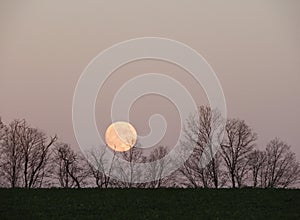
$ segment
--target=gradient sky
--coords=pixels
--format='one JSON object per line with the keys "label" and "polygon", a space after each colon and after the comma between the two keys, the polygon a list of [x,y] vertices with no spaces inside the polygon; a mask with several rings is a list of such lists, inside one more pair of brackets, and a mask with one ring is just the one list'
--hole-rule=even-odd
{"label": "gradient sky", "polygon": [[[72,130],[72,102],[73,94],[78,78],[88,63],[100,52],[116,43],[133,38],[150,36],[170,38],[187,44],[202,54],[217,74],[223,87],[227,103],[229,116],[244,119],[259,135],[258,147],[263,147],[271,139],[277,136],[288,142],[300,159],[300,97],[300,0],[267,1],[256,0],[250,1],[125,1],[31,1],[0,0],[0,115],[6,124],[14,118],[26,118],[31,125],[41,128],[50,135],[57,133],[63,141],[70,143],[74,148],[78,147]],[[140,73],[153,72],[163,72],[178,79],[191,90],[191,94],[197,94],[197,103],[202,104],[207,102],[202,90],[197,87],[184,71],[173,65],[158,61],[145,61],[130,64],[115,72],[102,90],[104,95],[99,101],[96,108],[99,119],[99,128],[101,135],[109,124],[109,105],[114,93],[124,81]],[[169,114],[173,106],[168,102],[160,97],[146,96],[148,106],[143,102],[137,102],[132,110],[131,118],[139,133],[146,134],[148,130],[147,123],[149,115],[158,112],[164,114],[171,128],[162,143],[172,144],[171,135],[177,132],[176,112]]]}

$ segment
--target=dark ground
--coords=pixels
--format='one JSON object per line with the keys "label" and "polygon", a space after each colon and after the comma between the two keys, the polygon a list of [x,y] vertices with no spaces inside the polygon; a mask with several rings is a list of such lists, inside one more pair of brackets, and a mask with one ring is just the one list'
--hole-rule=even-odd
{"label": "dark ground", "polygon": [[176,219],[300,219],[300,190],[260,189],[222,189],[218,190],[208,189],[108,189],[33,189],[29,190],[23,189],[0,189],[0,220],[11,219],[92,219]]}

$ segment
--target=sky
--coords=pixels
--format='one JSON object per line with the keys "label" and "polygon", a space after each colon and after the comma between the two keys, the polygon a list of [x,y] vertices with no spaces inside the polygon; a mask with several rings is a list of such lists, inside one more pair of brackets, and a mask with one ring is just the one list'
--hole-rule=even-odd
{"label": "sky", "polygon": [[[173,39],[185,43],[201,54],[213,68],[221,83],[226,100],[229,117],[244,119],[258,135],[258,147],[263,148],[267,142],[277,136],[289,143],[300,159],[300,137],[299,132],[300,116],[300,2],[296,0],[210,1],[49,1],[32,1],[0,0],[0,116],[6,124],[16,118],[25,118],[30,124],[43,130],[49,135],[58,134],[61,140],[71,144],[74,149],[78,149],[72,126],[72,100],[76,84],[81,74],[90,61],[103,50],[119,42],[140,37],[161,37]],[[142,73],[153,72],[162,72],[177,79],[189,89],[198,104],[207,104],[207,99],[202,89],[181,69],[172,64],[159,61],[147,60],[131,63],[115,71],[103,87],[102,96],[97,98],[96,115],[99,132],[103,135],[106,127],[110,124],[110,106],[113,95],[125,81]],[[169,101],[161,97],[150,95],[134,104],[130,113],[130,117],[139,134],[149,133],[148,120],[151,115],[158,112],[165,116],[169,128],[162,142],[171,146],[178,131],[178,113]]]}

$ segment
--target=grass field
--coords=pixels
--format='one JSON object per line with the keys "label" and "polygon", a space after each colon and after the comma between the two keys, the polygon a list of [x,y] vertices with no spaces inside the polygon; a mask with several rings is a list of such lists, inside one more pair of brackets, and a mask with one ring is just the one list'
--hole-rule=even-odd
{"label": "grass field", "polygon": [[108,189],[104,190],[96,189],[33,189],[29,190],[23,189],[0,189],[0,219],[96,219],[195,219],[300,219],[300,190],[287,190],[243,189],[239,190],[225,189],[216,190],[210,189],[158,189],[154,190],[148,189]]}

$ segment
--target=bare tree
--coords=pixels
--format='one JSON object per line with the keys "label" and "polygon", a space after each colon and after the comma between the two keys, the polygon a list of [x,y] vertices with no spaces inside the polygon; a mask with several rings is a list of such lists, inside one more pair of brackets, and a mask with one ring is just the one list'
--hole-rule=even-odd
{"label": "bare tree", "polygon": [[54,155],[53,160],[56,166],[55,165],[56,168],[54,173],[54,177],[58,179],[59,182],[61,187],[66,188],[70,188],[74,187],[81,188],[82,184],[84,184],[84,181],[88,175],[87,170],[85,166],[86,164],[84,159],[82,156],[75,153],[68,144],[62,143],[57,143],[56,145],[55,143]]}
{"label": "bare tree", "polygon": [[6,141],[5,142],[5,138],[7,134],[7,128],[2,121],[0,116],[0,187],[7,186],[7,182],[6,173],[4,170],[6,170],[5,167],[5,159],[6,161],[5,154],[6,154],[4,149],[4,145]]}
{"label": "bare tree", "polygon": [[[90,152],[87,164],[88,164],[88,171],[90,175],[94,180],[95,181],[95,185],[99,188],[107,188],[112,185],[111,184],[111,179],[112,181],[110,174],[111,170],[113,167],[115,159],[116,153],[116,151],[113,152],[113,156],[111,160],[112,161],[107,161],[107,159],[105,159],[105,154],[109,151],[108,147],[104,147],[106,148],[100,148],[96,151],[94,151]],[[110,164],[109,167],[108,172],[106,172],[105,167],[106,163]]]}
{"label": "bare tree", "polygon": [[251,153],[256,140],[257,136],[251,129],[243,120],[233,119],[227,120],[226,129],[225,128],[226,133],[225,137],[221,145],[222,152],[222,156],[225,162],[226,167],[231,181],[232,187],[235,188],[237,183],[240,188],[243,184],[244,179],[247,173],[245,169],[247,166],[247,156]]}
{"label": "bare tree", "polygon": [[300,169],[299,162],[296,161],[296,157],[294,153],[290,151],[290,146],[286,143],[277,138],[275,138],[268,143],[266,149],[266,161],[265,166],[262,172],[262,187],[279,188],[286,188],[292,186],[297,183],[300,179]]}
{"label": "bare tree", "polygon": [[[56,179],[61,187],[69,188],[86,186],[88,180],[93,180],[98,188],[118,187],[127,188],[144,188],[148,187],[155,188],[172,186],[177,187],[211,187],[218,188],[224,186],[229,179],[233,188],[240,187],[250,184],[254,187],[275,188],[285,188],[292,187],[300,182],[300,165],[288,144],[276,138],[268,143],[265,150],[253,150],[257,136],[243,120],[233,119],[226,120],[225,137],[221,140],[219,136],[223,119],[218,111],[200,105],[196,114],[190,116],[184,131],[185,139],[182,143],[185,149],[194,149],[189,159],[184,162],[181,168],[168,177],[163,178],[166,167],[172,162],[165,159],[167,148],[163,146],[159,146],[149,153],[147,157],[143,155],[143,151],[138,148],[138,144],[134,146],[134,140],[130,140],[125,143],[132,146],[128,151],[122,152],[113,151],[113,157],[106,157],[106,153],[112,153],[110,148],[100,148],[96,151],[91,152],[86,160],[80,153],[76,153],[67,143],[57,143],[57,137],[47,137],[45,133],[27,124],[25,120],[14,120],[8,125],[4,125],[0,117],[0,187],[23,187],[27,188],[42,187]],[[151,166],[146,170],[140,170],[138,163],[151,162]],[[139,183],[142,174],[154,180],[147,183]],[[216,134],[219,139],[219,152],[213,142]],[[117,175],[122,178],[117,180],[110,176]],[[120,160],[127,160],[126,166]],[[109,163],[110,168],[106,170]]]}
{"label": "bare tree", "polygon": [[1,163],[1,168],[3,176],[4,181],[6,181],[9,187],[13,188],[19,186],[20,188],[21,184],[20,182],[21,172],[21,158],[22,160],[21,151],[21,147],[19,139],[19,134],[18,136],[19,130],[18,121],[13,121],[9,126],[5,128],[3,135],[3,139],[1,147],[1,156],[2,154]]}
{"label": "bare tree", "polygon": [[261,175],[265,165],[266,159],[266,153],[263,151],[258,150],[254,150],[253,152],[248,155],[248,159],[249,171],[251,176],[252,184],[253,187],[256,187],[260,185],[262,176]]}
{"label": "bare tree", "polygon": [[[144,187],[145,183],[139,183],[139,179],[140,179],[142,170],[139,169],[138,163],[142,163],[146,161],[146,157],[142,155],[142,150],[138,148],[138,144],[134,145],[134,146],[131,144],[132,147],[129,150],[119,153],[116,154],[116,160],[114,161],[114,165],[115,169],[118,169],[120,174],[121,174],[122,179],[114,181],[114,185],[117,187],[133,188],[139,188]],[[121,166],[120,160],[121,160],[123,159],[128,162],[128,166],[124,167],[125,166]]]}
{"label": "bare tree", "polygon": [[30,127],[25,120],[14,120],[5,130],[1,151],[2,155],[1,166],[4,177],[8,182],[10,187],[22,186],[26,188],[38,187],[42,186],[44,179],[47,174],[47,163],[49,159],[49,149],[56,140],[56,136],[48,139],[44,133],[35,128]]}
{"label": "bare tree", "polygon": [[41,186],[43,180],[47,174],[46,171],[46,166],[49,159],[50,151],[49,149],[56,140],[56,135],[55,137],[51,137],[48,143],[46,135],[42,132],[34,128],[31,128],[23,124],[21,128],[21,136],[20,138],[22,150],[23,179],[25,188],[31,188],[37,186]]}
{"label": "bare tree", "polygon": [[150,178],[154,180],[150,182],[147,185],[147,187],[154,188],[159,188],[163,186],[165,186],[167,178],[166,177],[164,178],[163,176],[165,168],[170,161],[163,157],[165,157],[167,153],[167,151],[166,147],[162,146],[158,146],[160,147],[157,147],[151,152],[147,161],[151,163],[149,173]]}
{"label": "bare tree", "polygon": [[195,188],[200,186],[207,187],[212,187],[217,188],[224,184],[222,177],[223,175],[221,169],[221,155],[217,151],[216,147],[213,143],[213,137],[215,136],[219,137],[221,129],[222,121],[223,120],[220,114],[217,110],[213,110],[209,107],[205,106],[200,106],[196,114],[189,116],[191,117],[187,120],[187,124],[185,128],[185,141],[183,141],[183,145],[187,147],[195,146],[193,154],[190,157],[184,164],[181,170],[181,172],[189,181]]}
{"label": "bare tree", "polygon": [[0,148],[2,145],[4,140],[3,139],[5,135],[5,131],[6,127],[2,121],[1,117],[0,116]]}

